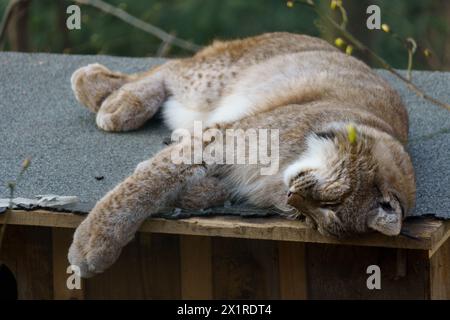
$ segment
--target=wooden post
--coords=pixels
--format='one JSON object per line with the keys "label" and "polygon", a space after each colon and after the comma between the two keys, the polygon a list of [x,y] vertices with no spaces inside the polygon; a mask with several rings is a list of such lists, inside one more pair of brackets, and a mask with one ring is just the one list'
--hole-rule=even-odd
{"label": "wooden post", "polygon": [[56,228],[52,228],[52,240],[53,254],[52,258],[53,264],[53,293],[54,299],[61,300],[76,300],[84,298],[84,287],[85,283],[81,280],[81,289],[69,289],[67,286],[67,281],[71,273],[67,273],[67,271],[69,264],[67,257],[69,247],[72,241],[74,229]]}
{"label": "wooden post", "polygon": [[193,236],[180,236],[180,261],[181,265],[180,269],[181,275],[181,293],[182,299],[213,299],[212,276],[212,265],[211,242],[211,237]]}
{"label": "wooden post", "polygon": [[450,299],[450,240],[447,240],[433,255],[430,260],[430,285],[431,299]]}
{"label": "wooden post", "polygon": [[180,299],[179,260],[179,240],[177,235],[169,235],[137,233],[136,238],[124,247],[118,260],[109,268],[102,273],[86,280],[86,299]]}
{"label": "wooden post", "polygon": [[29,50],[28,35],[28,23],[29,11],[31,0],[24,0],[17,2],[13,9],[11,17],[7,28],[7,32],[11,50],[16,51],[25,52]]}
{"label": "wooden post", "polygon": [[225,238],[215,237],[213,240],[213,290],[215,299],[278,299],[280,295],[278,254],[278,245],[276,241],[265,241],[257,240]]}
{"label": "wooden post", "polygon": [[287,242],[278,242],[279,258],[280,286],[280,299],[307,299],[307,278],[305,264],[306,266],[305,255],[305,243]]}

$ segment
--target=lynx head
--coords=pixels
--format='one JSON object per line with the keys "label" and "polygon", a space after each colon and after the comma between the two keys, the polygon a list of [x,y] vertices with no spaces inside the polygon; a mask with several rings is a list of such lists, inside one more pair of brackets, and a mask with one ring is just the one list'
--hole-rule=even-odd
{"label": "lynx head", "polygon": [[410,157],[399,142],[389,135],[373,128],[353,124],[349,133],[348,124],[334,125],[322,132],[313,133],[308,137],[305,151],[299,159],[288,167],[284,173],[285,182],[289,189],[287,202],[316,226],[321,234],[342,237],[357,233],[363,233],[375,230],[387,235],[399,235],[403,219],[414,205],[415,197],[415,182],[413,169]]}

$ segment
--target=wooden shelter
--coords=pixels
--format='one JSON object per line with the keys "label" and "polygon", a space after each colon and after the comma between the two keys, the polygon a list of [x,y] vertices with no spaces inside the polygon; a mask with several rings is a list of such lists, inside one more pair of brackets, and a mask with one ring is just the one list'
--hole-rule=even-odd
{"label": "wooden shelter", "polygon": [[[411,123],[409,148],[416,168],[418,192],[416,209],[403,227],[404,235],[391,237],[374,234],[340,241],[322,236],[299,221],[290,221],[276,217],[208,216],[174,220],[151,218],[145,222],[135,238],[124,250],[119,260],[105,273],[82,282],[81,289],[69,290],[67,286],[68,272],[67,252],[74,230],[98,199],[133,170],[136,165],[164,147],[163,141],[170,134],[156,118],[140,131],[123,134],[109,134],[96,130],[94,116],[77,104],[71,93],[69,79],[75,69],[88,63],[99,62],[124,72],[141,71],[160,60],[64,55],[0,53],[0,198],[9,197],[5,182],[15,178],[24,157],[31,156],[33,161],[16,191],[16,196],[31,198],[40,194],[52,194],[77,197],[81,200],[75,205],[58,208],[58,212],[43,208],[27,211],[18,208],[12,212],[0,258],[14,274],[18,283],[19,299],[138,299],[142,298],[163,299],[231,298],[244,299],[324,299],[374,299],[450,299],[450,187],[450,114],[416,97],[382,71],[400,92],[409,108]],[[450,73],[416,72],[413,76],[418,85],[442,100],[449,101]],[[374,265],[380,267],[381,289],[368,289],[367,282],[369,277],[368,268]],[[4,220],[4,215],[0,214],[0,225]]]}

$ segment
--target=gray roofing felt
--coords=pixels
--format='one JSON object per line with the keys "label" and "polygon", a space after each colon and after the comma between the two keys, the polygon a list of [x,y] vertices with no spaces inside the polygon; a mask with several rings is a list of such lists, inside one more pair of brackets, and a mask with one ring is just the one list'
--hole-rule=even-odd
{"label": "gray roofing felt", "polygon": [[[163,60],[148,58],[130,58],[99,56],[85,56],[41,54],[0,53],[0,198],[8,198],[7,181],[14,179],[20,169],[21,160],[31,156],[32,164],[17,189],[16,196],[31,197],[41,194],[53,194],[79,197],[81,202],[75,210],[87,211],[110,189],[133,171],[137,163],[146,159],[164,147],[164,140],[170,134],[159,119],[153,119],[143,129],[128,133],[113,134],[100,131],[96,128],[93,114],[77,103],[71,91],[69,78],[74,70],[89,63],[99,62],[112,69],[128,72],[142,71]],[[417,201],[415,215],[432,214],[450,219],[450,113],[417,97],[385,71],[380,71],[399,91],[408,107],[410,118],[410,149],[416,170],[417,182]],[[434,96],[446,102],[450,102],[450,73],[434,72],[414,72],[413,79],[422,88]]]}

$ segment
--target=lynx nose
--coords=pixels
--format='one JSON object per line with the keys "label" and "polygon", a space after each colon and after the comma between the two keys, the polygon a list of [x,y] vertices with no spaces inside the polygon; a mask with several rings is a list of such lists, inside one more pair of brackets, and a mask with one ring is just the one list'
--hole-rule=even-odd
{"label": "lynx nose", "polygon": [[287,204],[288,204],[298,209],[300,209],[302,206],[304,202],[304,198],[300,195],[296,193],[289,191],[287,194]]}
{"label": "lynx nose", "polygon": [[295,208],[305,216],[310,216],[314,221],[314,212],[312,208],[312,203],[306,199],[301,195],[297,193],[289,191],[287,194],[287,204]]}

